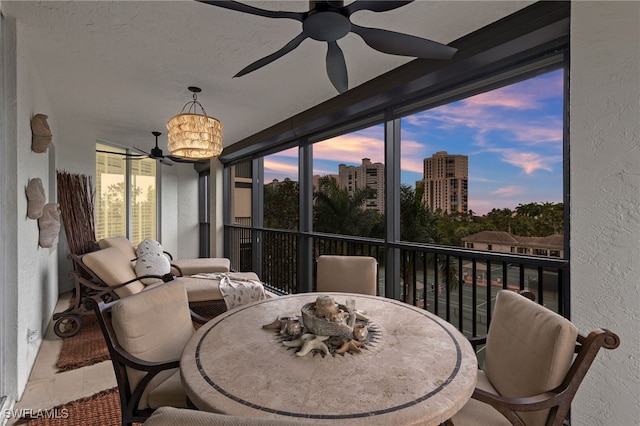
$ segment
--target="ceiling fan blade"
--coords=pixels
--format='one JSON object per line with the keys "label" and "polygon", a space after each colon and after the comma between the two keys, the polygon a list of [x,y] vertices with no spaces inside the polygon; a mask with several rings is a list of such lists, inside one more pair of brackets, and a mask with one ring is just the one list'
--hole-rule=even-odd
{"label": "ceiling fan blade", "polygon": [[103,150],[96,150],[96,152],[111,154],[124,156],[127,157],[132,157],[135,159],[139,159],[134,157],[138,157],[142,158],[148,156],[144,154],[135,154],[127,153],[115,152]]}
{"label": "ceiling fan blade", "polygon": [[326,58],[326,65],[327,73],[331,82],[339,93],[343,93],[348,90],[348,77],[346,65],[343,53],[341,49],[335,41],[331,42],[328,42],[328,48]]}
{"label": "ceiling fan blade", "polygon": [[362,27],[352,24],[352,32],[357,34],[372,48],[385,53],[404,56],[434,59],[451,59],[458,49],[437,42],[419,37],[387,30]]}
{"label": "ceiling fan blade", "polygon": [[239,77],[245,75],[262,67],[278,59],[291,51],[301,44],[301,42],[308,37],[303,33],[302,33],[288,43],[282,48],[276,52],[261,59],[251,64],[240,71],[233,77]]}
{"label": "ceiling fan blade", "polygon": [[220,1],[196,0],[202,3],[237,11],[270,18],[283,18],[294,19],[302,22],[306,13],[298,12],[274,11],[262,9],[247,5],[234,1]]}
{"label": "ceiling fan blade", "polygon": [[167,158],[163,157],[161,158],[157,158],[160,163],[170,166],[173,166],[173,162]]}
{"label": "ceiling fan blade", "polygon": [[147,152],[136,147],[134,147],[132,148],[138,151],[143,153],[144,155],[144,156],[152,158],[151,154]]}
{"label": "ceiling fan blade", "polygon": [[403,1],[369,1],[359,0],[355,1],[344,8],[348,15],[361,10],[367,10],[375,12],[382,12],[392,10],[406,5],[413,2],[415,0]]}
{"label": "ceiling fan blade", "polygon": [[181,163],[192,163],[190,164],[208,162],[209,160],[208,159],[204,160],[202,160],[186,159],[181,157],[171,156],[164,156],[174,162]]}

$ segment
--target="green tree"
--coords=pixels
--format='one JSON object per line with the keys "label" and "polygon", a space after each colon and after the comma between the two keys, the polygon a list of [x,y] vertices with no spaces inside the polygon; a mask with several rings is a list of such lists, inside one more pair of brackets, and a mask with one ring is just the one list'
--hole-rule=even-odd
{"label": "green tree", "polygon": [[402,240],[407,241],[425,243],[436,243],[440,242],[440,237],[437,226],[437,217],[425,205],[423,201],[424,191],[424,185],[421,181],[414,189],[407,185],[401,185],[400,192],[400,231]]}
{"label": "green tree", "polygon": [[384,217],[376,210],[364,208],[367,200],[376,196],[372,188],[362,188],[357,190],[350,196],[347,190],[339,185],[335,178],[328,176],[324,176],[319,179],[318,188],[314,193],[314,212],[313,227],[314,231],[347,235],[370,237],[381,237],[381,226]]}
{"label": "green tree", "polygon": [[298,230],[299,206],[299,183],[286,178],[281,182],[275,180],[271,183],[264,186],[264,226],[268,228],[294,230]]}
{"label": "green tree", "polygon": [[[423,203],[424,185],[420,182],[415,189],[407,185],[402,185],[400,189],[400,226],[401,240],[406,241],[433,244],[441,244],[442,240],[438,227],[439,221],[437,216]],[[413,273],[414,267],[421,269],[423,265],[414,265],[415,262],[423,262],[414,256],[411,251],[402,251],[402,259],[401,278],[404,284],[404,291],[407,302],[413,303],[414,295],[414,284],[415,278]],[[450,264],[448,270],[443,258],[438,258],[441,273],[449,275],[452,286],[456,284],[457,270],[455,265]],[[435,257],[429,253],[423,260],[429,264],[435,265]]]}

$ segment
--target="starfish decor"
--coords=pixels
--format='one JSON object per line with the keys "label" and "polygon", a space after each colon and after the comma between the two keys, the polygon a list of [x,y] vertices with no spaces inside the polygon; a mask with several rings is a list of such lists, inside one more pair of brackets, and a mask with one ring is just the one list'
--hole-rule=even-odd
{"label": "starfish decor", "polygon": [[310,333],[305,333],[300,338],[290,341],[282,341],[283,345],[289,347],[300,347],[301,349],[295,353],[296,355],[301,357],[306,355],[313,350],[318,350],[326,355],[329,355],[329,350],[324,341],[328,340],[330,336],[323,336],[317,335]]}

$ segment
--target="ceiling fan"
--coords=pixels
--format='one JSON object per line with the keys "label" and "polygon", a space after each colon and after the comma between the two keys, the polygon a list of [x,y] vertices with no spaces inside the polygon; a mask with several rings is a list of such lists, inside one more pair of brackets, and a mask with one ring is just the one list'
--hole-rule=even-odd
{"label": "ceiling fan", "polygon": [[136,147],[132,147],[143,154],[125,153],[101,150],[96,150],[96,152],[106,153],[125,156],[132,159],[136,159],[150,158],[156,160],[165,165],[172,166],[174,162],[187,163],[196,163],[204,161],[202,160],[191,160],[169,155],[163,155],[163,151],[158,147],[158,137],[163,133],[155,131],[151,133],[155,136],[155,146],[149,153]]}
{"label": "ceiling fan", "polygon": [[234,77],[239,77],[256,70],[280,58],[300,45],[302,41],[308,38],[327,43],[326,68],[329,79],[340,94],[348,90],[348,78],[346,65],[343,52],[336,42],[351,32],[360,36],[367,45],[380,52],[397,55],[433,59],[451,59],[458,49],[434,41],[410,35],[382,29],[362,27],[352,23],[349,18],[355,12],[365,10],[376,12],[386,12],[406,5],[414,1],[373,1],[357,0],[344,7],[344,1],[309,0],[309,12],[294,12],[265,10],[234,1],[196,0],[203,3],[237,11],[270,18],[284,18],[302,21],[302,32],[278,51],[254,62],[237,73]]}

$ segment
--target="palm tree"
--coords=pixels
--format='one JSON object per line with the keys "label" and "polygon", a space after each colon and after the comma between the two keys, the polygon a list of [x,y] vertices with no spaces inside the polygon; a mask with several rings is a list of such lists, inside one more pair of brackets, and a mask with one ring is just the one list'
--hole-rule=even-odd
{"label": "palm tree", "polygon": [[[407,185],[401,185],[400,192],[400,236],[402,241],[407,241],[432,244],[441,242],[441,237],[438,230],[438,219],[429,208],[425,205],[423,200],[424,192],[424,183],[418,183],[415,189]],[[406,299],[407,303],[413,303],[414,293],[414,283],[415,278],[413,272],[415,264],[415,258],[410,251],[403,251],[401,262],[401,279],[403,280]],[[434,260],[429,256],[425,256],[423,261],[430,263]]]}
{"label": "palm tree", "polygon": [[370,237],[376,237],[382,220],[382,215],[376,210],[364,208],[367,200],[375,197],[375,191],[370,188],[358,189],[350,196],[346,188],[341,187],[334,177],[324,176],[319,179],[318,189],[314,194],[314,209],[313,227],[314,231],[346,235]]}

